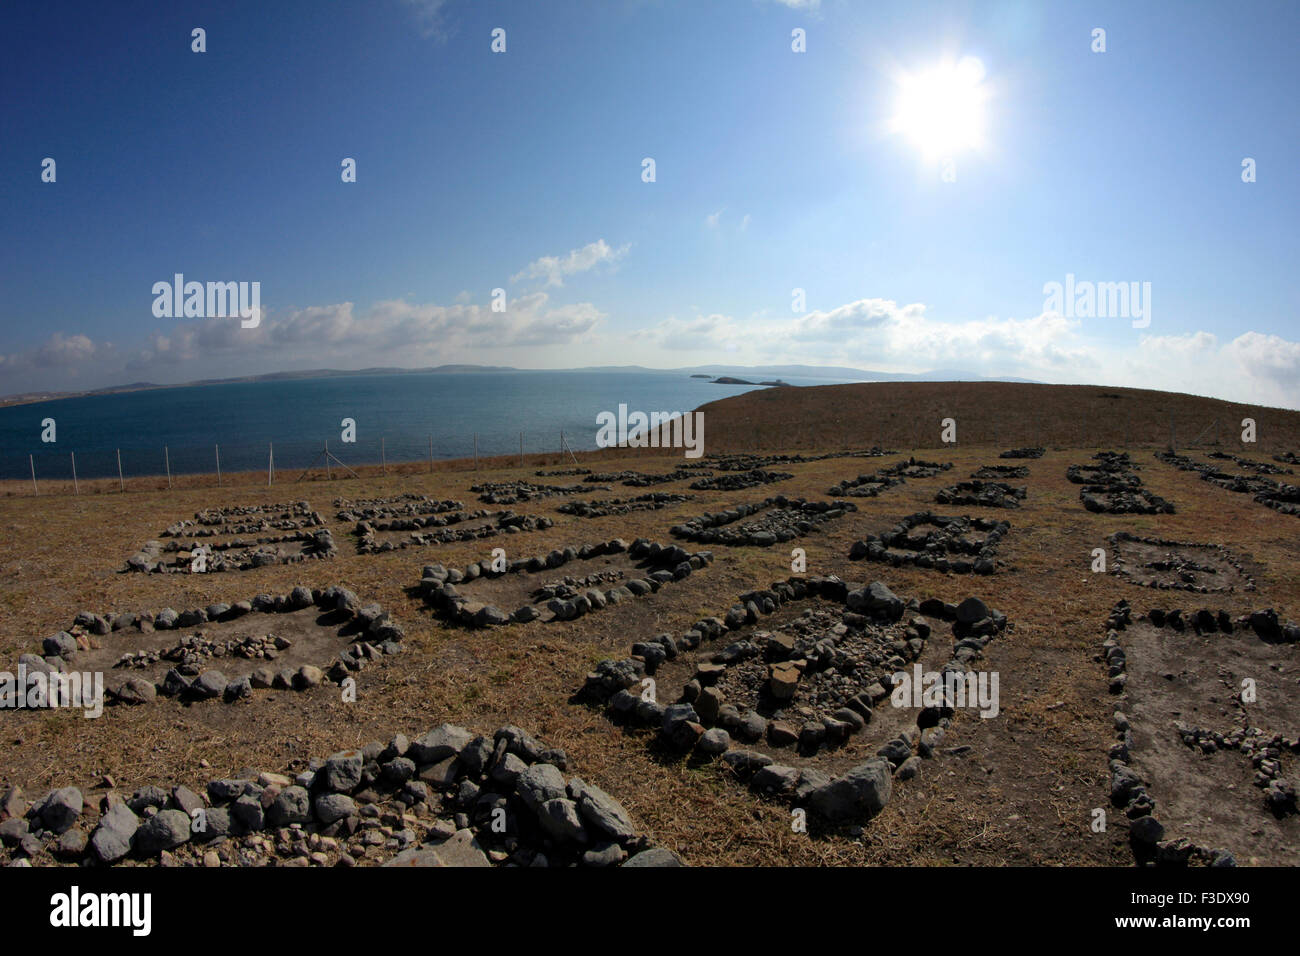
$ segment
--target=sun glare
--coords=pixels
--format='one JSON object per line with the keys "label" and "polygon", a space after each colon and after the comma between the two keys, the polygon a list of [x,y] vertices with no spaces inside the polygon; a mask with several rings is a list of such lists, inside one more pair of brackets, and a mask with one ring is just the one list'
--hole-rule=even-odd
{"label": "sun glare", "polygon": [[897,78],[897,96],[895,113],[891,125],[893,131],[910,141],[930,160],[949,158],[962,151],[981,147],[984,142],[984,110],[988,95],[983,64],[977,57],[967,56],[955,62],[947,61],[919,72],[903,72]]}

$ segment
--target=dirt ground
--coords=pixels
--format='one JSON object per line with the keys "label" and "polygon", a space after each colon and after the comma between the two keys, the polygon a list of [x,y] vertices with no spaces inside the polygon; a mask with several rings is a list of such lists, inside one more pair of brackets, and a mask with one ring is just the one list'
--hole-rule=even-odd
{"label": "dirt ground", "polygon": [[[1064,471],[1106,445],[1050,449],[1042,459],[1029,461],[1028,493],[999,549],[1007,568],[981,578],[847,560],[852,542],[889,529],[908,513],[932,509],[934,494],[953,474],[909,480],[784,548],[717,548],[710,568],[652,594],[573,621],[469,631],[437,620],[414,591],[425,563],[461,568],[503,545],[512,559],[616,537],[670,541],[667,529],[697,513],[752,499],[755,491],[710,491],[654,511],[568,522],[525,535],[363,556],[346,546],[352,526],[327,519],[341,550],[334,559],[212,575],[119,573],[124,559],[161,527],[208,507],[305,498],[324,515],[334,497],[371,498],[411,492],[468,501],[478,481],[531,480],[539,467],[564,467],[559,460],[484,463],[484,470],[364,469],[361,477],[266,487],[265,476],[227,476],[221,489],[201,477],[178,480],[175,490],[142,481],[123,494],[112,483],[83,482],[82,495],[25,496],[16,482],[0,498],[0,668],[10,667],[84,609],[98,613],[196,607],[307,587],[344,586],[387,609],[406,630],[405,651],[365,671],[356,703],[344,703],[332,684],[293,693],[257,690],[247,703],[110,707],[96,720],[69,711],[0,712],[0,786],[19,783],[28,791],[74,784],[94,794],[106,773],[125,791],[150,783],[201,784],[248,766],[268,770],[403,732],[412,736],[446,720],[485,732],[511,722],[566,750],[583,776],[618,797],[651,839],[698,865],[1132,864],[1122,819],[1102,834],[1090,830],[1092,808],[1107,806],[1113,703],[1097,653],[1108,611],[1122,597],[1134,604],[1134,616],[1187,595],[1149,591],[1111,574],[1091,573],[1092,553],[1113,533],[1223,544],[1251,564],[1259,590],[1211,595],[1212,606],[1237,614],[1272,606],[1284,621],[1300,619],[1299,521],[1158,462],[1148,449],[1131,448],[1145,486],[1178,506],[1174,515],[1090,514]],[[756,797],[712,765],[668,759],[642,733],[617,729],[600,710],[569,703],[597,660],[626,656],[631,643],[726,611],[740,593],[790,576],[794,545],[807,552],[807,574],[837,574],[849,582],[885,581],[897,594],[957,601],[973,593],[1008,616],[1010,627],[987,647],[980,666],[1000,673],[1001,711],[993,720],[964,715],[953,723],[944,745],[967,750],[926,760],[918,777],[895,787],[893,801],[857,836],[839,831],[792,832],[788,807]],[[830,485],[912,455],[953,462],[958,475],[997,463],[1001,448],[1034,443],[1029,434],[1006,434],[1001,444],[914,450],[869,461],[848,458],[772,466],[796,475],[762,490],[823,501]],[[580,464],[602,471],[672,469],[681,459],[623,451],[594,454]],[[1230,831],[1208,840],[1250,860],[1256,844]],[[560,497],[510,505],[519,512],[555,516]],[[951,645],[948,627],[937,621],[927,649]],[[1182,778],[1165,772],[1154,787],[1179,788]],[[1234,767],[1240,755],[1220,753],[1214,766]],[[655,490],[684,491],[685,480]],[[1202,666],[1217,666],[1217,647]]]}

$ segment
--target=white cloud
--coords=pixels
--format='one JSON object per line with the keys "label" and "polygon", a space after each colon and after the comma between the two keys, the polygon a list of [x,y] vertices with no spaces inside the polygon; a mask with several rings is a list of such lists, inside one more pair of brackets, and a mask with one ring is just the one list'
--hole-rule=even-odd
{"label": "white cloud", "polygon": [[706,216],[705,223],[710,228],[716,228],[719,224],[720,218],[724,210],[720,209],[715,212]]}
{"label": "white cloud", "polygon": [[402,0],[405,6],[412,10],[418,27],[423,36],[444,39],[446,35],[444,21],[444,9],[447,5],[448,0]]}
{"label": "white cloud", "polygon": [[565,277],[590,270],[603,263],[615,263],[625,256],[630,248],[630,243],[616,249],[610,247],[603,238],[578,249],[572,250],[564,257],[546,256],[535,260],[514,276],[510,281],[517,282],[527,279],[546,278],[546,287],[562,285]]}

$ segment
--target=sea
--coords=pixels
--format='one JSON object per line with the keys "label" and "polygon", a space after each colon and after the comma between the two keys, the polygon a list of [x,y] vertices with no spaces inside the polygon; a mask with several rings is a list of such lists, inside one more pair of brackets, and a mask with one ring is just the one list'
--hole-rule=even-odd
{"label": "sea", "polygon": [[[465,458],[479,456],[518,455],[522,439],[525,454],[596,448],[596,415],[627,404],[629,412],[689,412],[706,403],[757,387],[719,384],[681,372],[510,370],[414,373],[245,382],[163,388],[76,397],[0,408],[0,479],[30,479],[34,464],[37,479],[70,480],[74,458],[77,478],[117,477],[119,454],[124,476],[201,473],[224,472],[265,469],[272,453],[277,472],[322,464],[327,443],[332,466],[436,459]],[[836,384],[845,379],[782,377],[793,386]],[[344,442],[344,418],[354,421],[354,441]],[[52,443],[41,440],[52,433],[46,421],[53,418]]]}

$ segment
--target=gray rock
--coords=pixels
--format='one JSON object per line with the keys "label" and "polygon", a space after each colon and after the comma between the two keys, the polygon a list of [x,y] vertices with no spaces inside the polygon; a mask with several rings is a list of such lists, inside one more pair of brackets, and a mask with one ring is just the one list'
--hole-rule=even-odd
{"label": "gray rock", "polygon": [[357,811],[356,805],[352,798],[341,794],[325,794],[317,797],[315,804],[316,815],[323,824],[328,825],[342,819],[356,815]]}
{"label": "gray rock", "polygon": [[567,793],[565,781],[560,771],[553,765],[538,762],[521,773],[516,781],[516,792],[527,807],[535,813],[539,812],[541,805],[550,800],[565,797]]}
{"label": "gray rock", "polygon": [[136,832],[134,841],[137,852],[144,856],[153,856],[163,851],[172,849],[188,841],[191,834],[190,818],[180,810],[162,810],[142,824]]}
{"label": "gray rock", "polygon": [[438,843],[427,843],[420,847],[404,850],[393,859],[384,865],[392,867],[487,867],[492,865],[470,829],[460,829],[445,840]]}
{"label": "gray rock", "polygon": [[39,817],[44,828],[58,834],[62,834],[73,826],[82,813],[84,803],[81,791],[75,787],[65,787],[52,792],[39,804]]}
{"label": "gray rock", "polygon": [[272,802],[266,813],[266,822],[273,827],[282,827],[295,823],[303,824],[311,822],[311,802],[308,790],[296,785],[283,788]]}
{"label": "gray rock", "polygon": [[810,807],[829,820],[836,822],[860,816],[871,817],[883,809],[892,794],[892,768],[886,759],[876,758],[855,767],[843,776],[835,779],[814,791],[810,799]]}
{"label": "gray rock", "polygon": [[580,817],[575,802],[562,797],[544,801],[537,812],[538,819],[544,829],[557,840],[580,843],[588,843],[588,835]]}
{"label": "gray rock", "polygon": [[127,855],[131,848],[133,839],[139,827],[139,818],[124,803],[115,803],[102,815],[98,826],[91,837],[90,844],[91,850],[99,860],[105,863],[113,863]]}
{"label": "gray rock", "polygon": [[419,766],[435,763],[456,755],[473,740],[473,735],[463,728],[448,724],[442,724],[411,743],[408,754]]}
{"label": "gray rock", "polygon": [[641,851],[622,865],[626,867],[679,867],[685,865],[681,859],[673,852],[664,848],[656,847]]}
{"label": "gray rock", "polygon": [[569,794],[577,804],[580,815],[594,828],[624,844],[636,837],[636,830],[629,816],[620,803],[603,790],[574,776],[568,783]]}
{"label": "gray rock", "polygon": [[364,761],[361,750],[346,750],[331,755],[326,761],[319,778],[327,790],[335,792],[350,792],[360,784]]}

